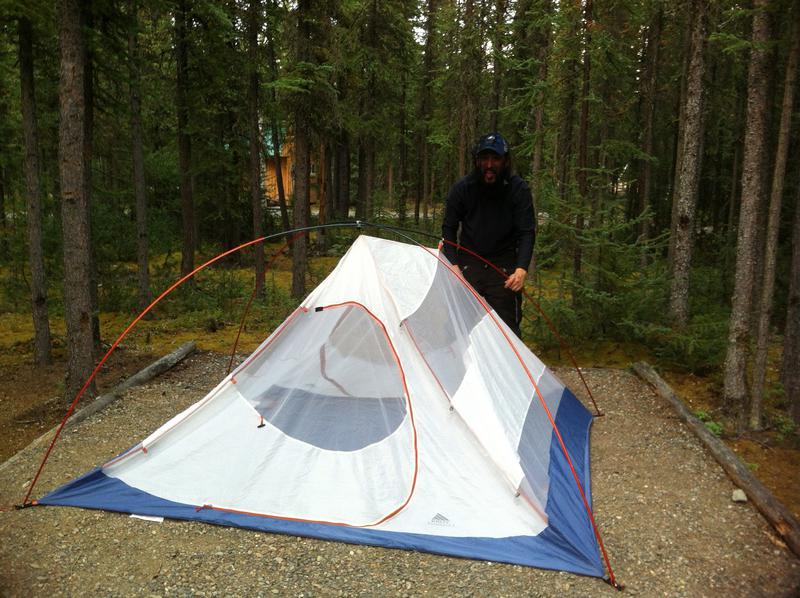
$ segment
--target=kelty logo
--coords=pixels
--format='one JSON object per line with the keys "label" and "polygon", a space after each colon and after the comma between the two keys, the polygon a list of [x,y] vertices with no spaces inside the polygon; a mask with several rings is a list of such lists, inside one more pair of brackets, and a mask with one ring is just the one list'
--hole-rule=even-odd
{"label": "kelty logo", "polygon": [[454,525],[447,517],[437,512],[429,522],[430,525],[434,525],[442,527],[454,527]]}

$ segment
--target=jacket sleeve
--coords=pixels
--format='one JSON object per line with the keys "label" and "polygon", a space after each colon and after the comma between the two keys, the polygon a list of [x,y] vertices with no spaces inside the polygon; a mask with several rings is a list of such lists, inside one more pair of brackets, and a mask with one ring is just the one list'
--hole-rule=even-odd
{"label": "jacket sleeve", "polygon": [[446,200],[445,212],[442,225],[443,251],[446,258],[453,264],[457,264],[457,250],[454,244],[458,244],[458,232],[462,217],[462,198],[463,192],[460,185],[456,184],[451,187]]}
{"label": "jacket sleeve", "polygon": [[533,198],[529,187],[526,182],[522,181],[520,186],[515,194],[514,200],[515,220],[517,231],[517,258],[516,267],[528,270],[533,255],[533,251],[536,233],[536,219]]}

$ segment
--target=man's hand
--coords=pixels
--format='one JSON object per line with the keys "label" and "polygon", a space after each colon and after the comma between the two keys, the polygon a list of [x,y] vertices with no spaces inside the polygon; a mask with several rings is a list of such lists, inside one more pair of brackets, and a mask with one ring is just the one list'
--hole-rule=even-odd
{"label": "man's hand", "polygon": [[509,289],[515,292],[521,291],[524,285],[525,278],[527,273],[525,269],[521,268],[518,268],[507,278],[504,286]]}

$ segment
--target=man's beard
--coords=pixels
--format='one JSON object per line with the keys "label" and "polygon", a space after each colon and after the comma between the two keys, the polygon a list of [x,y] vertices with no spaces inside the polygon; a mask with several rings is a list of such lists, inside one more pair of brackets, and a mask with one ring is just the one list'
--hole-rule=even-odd
{"label": "man's beard", "polygon": [[[506,168],[493,169],[482,169],[476,166],[475,168],[475,172],[480,188],[485,192],[491,194],[499,193],[503,186],[507,176]],[[486,182],[484,174],[488,170],[489,170],[495,173],[494,182],[490,183]]]}

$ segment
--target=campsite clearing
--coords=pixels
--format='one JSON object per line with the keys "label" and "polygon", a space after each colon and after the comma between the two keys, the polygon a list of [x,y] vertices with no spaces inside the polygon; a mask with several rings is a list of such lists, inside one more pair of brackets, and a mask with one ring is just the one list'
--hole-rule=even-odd
{"label": "campsite clearing", "polygon": [[[52,506],[0,513],[0,596],[140,595],[145,596],[205,595],[290,596],[490,596],[617,595],[611,587],[596,579],[531,568],[262,533],[189,522],[151,523],[112,513]],[[627,586],[624,594],[639,596],[794,596],[800,588],[800,561],[781,545],[771,528],[750,505],[731,502],[732,483],[675,415],[646,385],[627,371],[588,369],[584,372],[606,416],[595,421],[592,433],[592,473],[594,509],[618,579]],[[126,397],[68,432],[54,453],[35,493],[39,496],[130,446],[172,416],[204,395],[225,374],[226,357],[202,352],[145,386],[129,391]],[[19,502],[42,454],[27,454],[0,473],[0,504]],[[573,371],[556,372],[584,400]]]}

